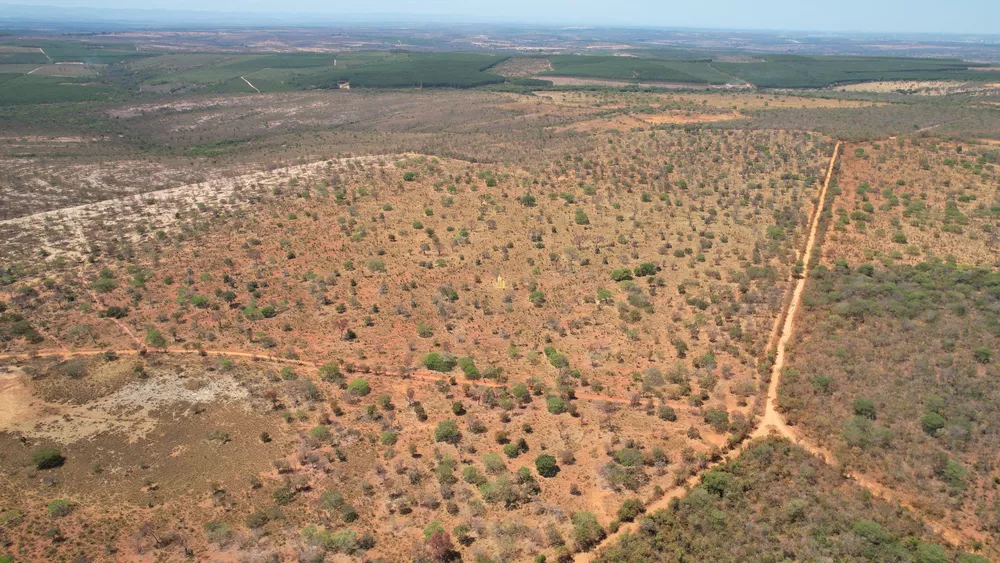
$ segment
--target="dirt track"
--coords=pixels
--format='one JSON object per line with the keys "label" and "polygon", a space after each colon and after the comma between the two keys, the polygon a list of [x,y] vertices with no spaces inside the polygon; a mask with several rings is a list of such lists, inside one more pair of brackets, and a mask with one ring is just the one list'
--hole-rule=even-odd
{"label": "dirt track", "polygon": [[[766,436],[775,431],[801,445],[801,441],[793,435],[775,408],[780,373],[784,362],[784,350],[792,332],[794,323],[794,317],[801,299],[805,283],[805,276],[796,280],[791,300],[781,328],[776,360],[773,367],[768,391],[764,417],[757,422],[752,437]],[[683,496],[692,486],[696,485],[703,473],[724,462],[738,450],[732,449],[723,458],[706,466],[702,471],[689,477],[684,484],[667,489],[662,497],[646,505],[646,512],[650,513],[668,507],[671,500]],[[813,250],[824,199],[829,185],[840,146],[838,142],[831,157],[826,177],[810,222],[810,232],[803,255],[807,261]],[[590,552],[577,554],[574,560],[579,563],[593,561],[598,551],[614,542],[625,533],[632,533],[637,526],[636,522],[621,525],[616,533],[610,534],[595,548]],[[803,445],[807,450],[815,454],[814,448]],[[823,454],[822,459],[829,462],[828,458]]]}
{"label": "dirt track", "polygon": [[[169,347],[161,350],[132,349],[112,350],[99,349],[55,350],[40,350],[33,354],[0,354],[0,360],[23,360],[42,357],[58,357],[65,358],[95,356],[110,352],[119,356],[156,355],[197,355],[219,357],[238,358],[300,366],[318,369],[320,363],[303,360],[297,360],[239,350],[225,349],[220,350],[192,349]],[[454,378],[458,384],[466,383],[483,387],[498,388],[507,387],[508,384],[484,379],[472,380],[437,372],[421,370],[414,370],[406,373],[382,372],[369,374],[378,377],[388,377],[417,380],[435,383],[439,381]],[[576,398],[581,400],[602,401],[619,404],[631,404],[630,399],[590,393],[577,393]]]}

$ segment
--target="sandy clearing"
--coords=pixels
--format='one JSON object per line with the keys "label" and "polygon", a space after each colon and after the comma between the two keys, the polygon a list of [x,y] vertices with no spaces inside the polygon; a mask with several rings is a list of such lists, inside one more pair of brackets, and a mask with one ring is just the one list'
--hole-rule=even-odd
{"label": "sandy clearing", "polygon": [[162,407],[181,403],[194,404],[215,402],[242,402],[249,406],[250,393],[232,378],[198,379],[199,385],[189,385],[191,380],[180,374],[131,383],[109,395],[82,405],[77,405],[47,402],[32,395],[24,380],[27,376],[17,368],[0,374],[0,431],[14,432],[32,438],[47,439],[68,445],[107,432],[127,434],[131,444],[147,436],[156,426],[158,420],[150,414]]}
{"label": "sandy clearing", "polygon": [[[321,366],[316,361],[298,360],[240,350],[224,349],[202,350],[171,347],[159,350],[148,350],[141,347],[137,349],[122,349],[110,351],[119,356],[184,355],[197,355],[207,357],[236,358],[298,366],[317,369]],[[405,373],[387,372],[370,373],[376,377],[386,377],[435,383],[444,380],[455,379],[457,385],[468,384],[482,387],[497,388],[507,387],[511,384],[482,379],[478,380],[470,380],[460,376],[424,370],[411,370]],[[8,353],[0,354],[0,360],[25,360],[44,357],[66,358],[98,356],[110,352],[104,349],[53,350],[48,349],[29,354],[16,354]],[[589,393],[576,393],[577,399],[608,402],[618,404],[631,404],[631,400],[627,398]],[[0,385],[0,393],[4,389]]]}
{"label": "sandy clearing", "polygon": [[[58,253],[81,254],[87,247],[89,241],[85,233],[92,226],[104,220],[121,220],[136,219],[161,226],[168,226],[174,223],[176,213],[199,203],[216,205],[224,201],[232,201],[233,197],[244,190],[265,189],[291,177],[307,177],[342,169],[350,163],[361,164],[384,161],[389,162],[404,155],[370,155],[343,158],[330,161],[324,160],[267,171],[260,171],[228,178],[219,178],[200,183],[186,185],[42,212],[0,221],[0,227],[13,233],[0,247],[17,248],[21,237],[39,236],[46,248]],[[73,226],[73,234],[57,239],[49,239],[44,230],[60,225]],[[134,241],[142,237],[132,230],[128,235]],[[136,214],[137,209],[143,209],[142,217]]]}
{"label": "sandy clearing", "polygon": [[705,123],[741,119],[746,117],[735,111],[731,113],[717,114],[704,114],[684,112],[669,112],[660,114],[644,115],[640,115],[638,119],[654,124],[664,124],[668,123],[677,124]]}

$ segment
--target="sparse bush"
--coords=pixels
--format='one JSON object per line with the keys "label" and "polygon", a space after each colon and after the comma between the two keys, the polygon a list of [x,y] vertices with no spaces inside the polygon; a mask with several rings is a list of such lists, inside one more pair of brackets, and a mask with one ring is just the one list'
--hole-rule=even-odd
{"label": "sparse bush", "polygon": [[50,502],[47,506],[47,512],[49,516],[58,518],[59,517],[63,517],[69,515],[73,510],[73,504],[69,501],[65,499],[57,499]]}

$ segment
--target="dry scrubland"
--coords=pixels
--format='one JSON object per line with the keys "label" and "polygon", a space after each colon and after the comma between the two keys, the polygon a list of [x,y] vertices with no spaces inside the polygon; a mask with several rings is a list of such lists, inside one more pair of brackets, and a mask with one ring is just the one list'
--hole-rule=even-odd
{"label": "dry scrubland", "polygon": [[[7,421],[12,467],[7,514],[13,553],[56,557],[202,554],[312,556],[323,550],[397,559],[443,549],[433,532],[440,526],[463,557],[493,552],[513,560],[589,549],[599,535],[586,514],[607,526],[627,499],[648,500],[690,475],[746,434],[767,370],[765,351],[832,143],[807,133],[673,130],[602,133],[591,138],[589,148],[528,169],[417,155],[337,160],[241,179],[241,189],[201,201],[169,196],[125,232],[107,228],[73,252],[57,251],[43,263],[20,262],[5,270],[3,339],[9,353],[63,348],[65,358],[29,361],[9,375],[6,384],[22,415]],[[67,460],[56,470],[29,469],[31,452],[46,444],[59,448]],[[197,355],[197,350],[233,350],[276,356],[279,362],[253,362],[234,353]],[[91,435],[86,428],[128,413],[113,432]],[[54,519],[42,512],[59,498],[69,501],[68,515]],[[119,349],[121,354],[69,357],[71,350]],[[150,521],[142,529],[122,529],[122,521]],[[154,354],[164,348],[194,352],[186,356]],[[149,409],[144,397],[171,396]],[[72,228],[53,215],[51,230]],[[125,354],[140,347],[153,355]]]}
{"label": "dry scrubland", "polygon": [[[22,560],[220,559],[245,561],[353,559],[503,561],[584,559],[592,554],[610,561],[817,559],[980,562],[964,551],[994,543],[992,378],[996,370],[996,273],[955,268],[952,263],[996,269],[996,156],[987,145],[912,139],[845,144],[826,203],[820,257],[809,279],[781,388],[780,407],[795,430],[834,453],[838,462],[902,492],[919,515],[878,499],[798,447],[775,437],[745,441],[763,407],[778,324],[792,280],[804,273],[801,250],[835,142],[792,125],[756,130],[762,120],[887,109],[879,102],[754,93],[541,92],[537,93],[445,92],[342,92],[191,96],[163,102],[102,106],[87,117],[106,131],[97,136],[33,131],[3,138],[5,214],[0,225],[0,350],[7,364],[0,378],[0,553]],[[947,548],[916,516],[971,530],[963,545]],[[633,535],[601,541],[629,521],[638,521]],[[664,511],[641,516],[658,498]]]}
{"label": "dry scrubland", "polygon": [[838,177],[839,191],[832,203],[833,220],[823,246],[825,264],[831,266],[836,259],[843,259],[854,264],[877,261],[914,264],[933,256],[966,265],[993,268],[1000,266],[997,192],[1000,151],[989,145],[967,144],[949,141],[897,139],[878,143],[862,143],[847,145],[841,161]]}
{"label": "dry scrubland", "polygon": [[830,450],[839,464],[875,478],[926,516],[961,531],[969,545],[994,545],[998,538],[998,453],[996,393],[998,335],[997,231],[1000,221],[996,164],[999,158],[995,147],[946,141],[905,139],[845,146],[839,177],[839,192],[829,198],[822,265],[810,274],[804,314],[791,348],[791,360],[782,380],[780,408],[804,436]]}

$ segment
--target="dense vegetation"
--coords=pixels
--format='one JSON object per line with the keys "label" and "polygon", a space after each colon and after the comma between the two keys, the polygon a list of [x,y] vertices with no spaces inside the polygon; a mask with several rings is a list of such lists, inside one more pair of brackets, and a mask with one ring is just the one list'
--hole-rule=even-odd
{"label": "dense vegetation", "polygon": [[[954,555],[936,541],[919,522],[888,504],[873,500],[868,492],[851,484],[834,469],[786,440],[768,439],[750,444],[741,456],[705,473],[700,483],[685,496],[672,502],[670,507],[641,518],[637,533],[627,536],[602,554],[601,560],[607,562],[662,561],[892,561],[945,562],[954,561]],[[957,560],[964,563],[985,562],[985,558],[972,554],[960,554]]]}
{"label": "dense vegetation", "polygon": [[678,82],[682,83],[723,84],[727,83],[727,77],[711,68],[709,59],[694,59],[688,60],[603,56],[560,55],[549,57],[553,70],[544,74],[623,80]]}
{"label": "dense vegetation", "polygon": [[802,425],[810,437],[827,443],[841,463],[881,477],[888,485],[921,495],[918,505],[935,516],[954,512],[976,517],[979,530],[996,535],[1000,528],[1000,505],[996,501],[993,481],[997,474],[996,459],[1000,446],[1000,394],[995,383],[1000,375],[996,356],[1000,340],[1000,274],[990,270],[966,268],[935,260],[913,266],[874,267],[870,265],[851,266],[840,260],[834,268],[818,267],[813,272],[804,301],[808,313],[800,325],[807,328],[782,379],[780,403],[790,422]]}
{"label": "dense vegetation", "polygon": [[973,64],[953,59],[933,59],[878,57],[816,57],[793,55],[769,55],[762,62],[744,63],[715,62],[712,66],[723,72],[737,76],[759,87],[768,88],[823,88],[833,84],[885,80],[966,80],[983,78],[967,71]]}
{"label": "dense vegetation", "polygon": [[468,53],[405,53],[391,55],[381,61],[352,68],[329,70],[323,73],[300,78],[296,84],[302,87],[337,87],[339,82],[349,81],[352,87],[379,88],[414,87],[438,87],[467,88],[502,83],[504,78],[486,71],[504,59],[499,56]]}

